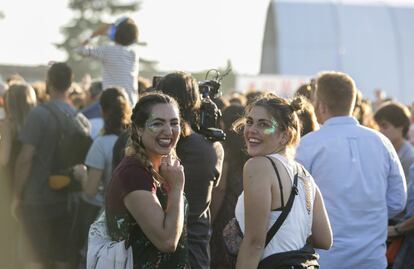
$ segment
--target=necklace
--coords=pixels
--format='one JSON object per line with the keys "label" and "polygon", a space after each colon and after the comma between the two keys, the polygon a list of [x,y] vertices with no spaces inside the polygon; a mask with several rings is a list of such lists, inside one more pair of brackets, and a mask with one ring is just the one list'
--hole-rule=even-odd
{"label": "necklace", "polygon": [[157,186],[159,187],[161,186],[161,182],[165,182],[165,179],[153,168],[151,168],[151,170],[153,174],[153,178]]}

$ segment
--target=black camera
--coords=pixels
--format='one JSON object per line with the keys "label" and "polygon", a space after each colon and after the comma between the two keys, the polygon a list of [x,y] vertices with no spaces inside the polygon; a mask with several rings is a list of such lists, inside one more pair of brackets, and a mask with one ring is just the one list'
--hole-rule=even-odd
{"label": "black camera", "polygon": [[225,75],[226,75],[231,71],[229,70],[222,76],[216,69],[212,69],[207,72],[206,77],[207,78],[210,72],[214,71],[216,74],[215,78],[208,80],[207,79],[199,82],[199,89],[202,100],[202,103],[200,109],[199,121],[198,132],[204,135],[208,139],[213,142],[220,141],[224,141],[226,137],[225,132],[219,128],[219,123],[222,115],[220,110],[214,102],[213,100],[221,96],[220,85],[221,87],[221,81]]}
{"label": "black camera", "polygon": [[[224,141],[226,137],[225,132],[219,128],[220,119],[222,114],[220,110],[214,102],[215,99],[221,96],[220,85],[221,87],[221,81],[231,70],[229,68],[224,75],[221,75],[218,70],[214,69],[209,70],[206,75],[206,79],[198,83],[200,95],[201,95],[201,104],[199,112],[199,118],[198,122],[193,124],[192,128],[197,132],[205,136],[209,140],[213,142],[220,141]],[[154,76],[152,81],[154,89],[157,89],[160,81],[163,77],[158,76]],[[212,79],[207,79],[209,76],[209,74],[214,71],[217,75]]]}

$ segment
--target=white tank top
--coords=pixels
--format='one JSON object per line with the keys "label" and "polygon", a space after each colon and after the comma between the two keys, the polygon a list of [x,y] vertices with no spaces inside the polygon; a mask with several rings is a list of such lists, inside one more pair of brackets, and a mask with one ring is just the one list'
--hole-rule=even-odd
{"label": "white tank top", "polygon": [[[310,208],[309,212],[306,206],[306,187],[304,181],[298,177],[298,194],[295,198],[290,212],[282,225],[264,250],[261,260],[273,254],[283,252],[301,249],[306,243],[307,238],[311,235],[313,209],[316,187],[313,179],[310,175],[309,182]],[[242,192],[238,199],[235,210],[235,215],[242,231],[244,233],[245,229],[244,208],[244,192]],[[285,157],[279,154],[273,154],[267,156],[280,160],[287,170],[293,185],[293,181],[295,168],[293,166],[295,161],[290,161]],[[281,214],[280,210],[271,212],[268,223],[268,231]],[[277,182],[276,172],[274,177]]]}

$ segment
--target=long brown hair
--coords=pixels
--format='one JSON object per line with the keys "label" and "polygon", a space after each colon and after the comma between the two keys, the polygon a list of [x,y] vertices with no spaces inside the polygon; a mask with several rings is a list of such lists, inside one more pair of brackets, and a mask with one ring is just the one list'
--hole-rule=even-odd
{"label": "long brown hair", "polygon": [[11,120],[14,129],[19,133],[22,128],[25,120],[27,116],[31,109],[37,105],[36,95],[34,90],[29,84],[25,83],[15,83],[10,86],[9,90],[5,93],[5,109],[8,116]]}
{"label": "long brown hair", "polygon": [[123,129],[125,129],[129,125],[131,113],[131,109],[127,100],[126,94],[122,89],[115,87],[104,90],[100,98],[100,105],[101,105],[104,123],[104,134],[115,134],[119,135]]}

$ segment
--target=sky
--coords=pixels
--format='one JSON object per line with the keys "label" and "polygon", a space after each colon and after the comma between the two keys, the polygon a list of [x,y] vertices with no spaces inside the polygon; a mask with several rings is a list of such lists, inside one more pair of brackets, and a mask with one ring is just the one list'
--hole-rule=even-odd
{"label": "sky", "polygon": [[[231,60],[234,69],[237,73],[255,75],[260,71],[261,46],[267,9],[270,0],[141,0],[141,7],[138,12],[127,14],[135,20],[139,27],[141,41],[146,42],[147,46],[141,48],[141,58],[158,61],[158,67],[162,70],[174,70],[197,71],[220,67],[225,67],[227,60]],[[0,21],[0,64],[8,64],[31,65],[46,64],[50,61],[63,61],[66,57],[64,52],[56,48],[53,44],[62,41],[63,37],[60,32],[60,27],[68,23],[73,15],[66,0],[15,0],[11,1],[0,0],[0,10],[6,15]],[[387,0],[393,4],[414,4],[414,0]],[[342,0],[340,2],[367,3],[375,0]]]}

